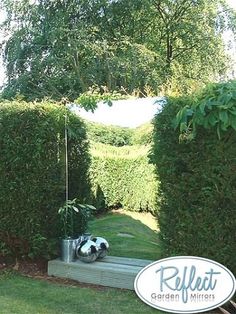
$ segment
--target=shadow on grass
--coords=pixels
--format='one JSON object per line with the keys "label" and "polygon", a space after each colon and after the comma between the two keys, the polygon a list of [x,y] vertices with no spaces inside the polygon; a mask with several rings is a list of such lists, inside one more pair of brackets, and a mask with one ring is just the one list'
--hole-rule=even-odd
{"label": "shadow on grass", "polygon": [[160,256],[160,248],[158,242],[158,233],[150,228],[142,222],[127,215],[118,213],[110,213],[99,218],[95,218],[89,225],[89,231],[95,236],[100,236],[106,238],[110,244],[110,248],[109,255],[127,257],[144,259],[157,260]]}

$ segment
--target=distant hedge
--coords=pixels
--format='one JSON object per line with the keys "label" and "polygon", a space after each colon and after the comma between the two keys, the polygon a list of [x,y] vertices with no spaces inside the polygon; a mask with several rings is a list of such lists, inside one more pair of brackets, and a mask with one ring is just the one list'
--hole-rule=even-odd
{"label": "distant hedge", "polygon": [[142,125],[133,129],[132,142],[133,145],[148,145],[152,143],[153,137],[153,125],[150,121],[149,123],[142,124]]}
{"label": "distant hedge", "polygon": [[103,124],[86,121],[87,130],[89,139],[93,142],[106,144],[118,147],[134,145],[147,145],[151,144],[152,140],[152,135],[153,127],[152,123],[146,123],[138,127],[134,128],[115,126],[109,125],[111,126],[103,125]]}
{"label": "distant hedge", "polygon": [[107,208],[117,207],[122,207],[125,209],[135,211],[149,211],[154,213],[156,207],[155,194],[157,189],[158,183],[155,177],[154,170],[154,166],[150,164],[147,156],[149,148],[144,146],[128,146],[119,148],[101,144],[95,143],[91,149],[92,163],[91,161],[90,176],[91,182],[96,201],[94,205],[101,210]]}
{"label": "distant hedge", "polygon": [[[69,121],[69,179],[70,191],[69,198],[77,197],[81,200],[88,194],[87,173],[89,164],[88,143],[84,123],[76,116],[68,112],[65,107],[46,103],[32,104],[13,102],[0,104],[0,194],[0,244],[2,254],[7,252],[17,256],[27,255],[31,256],[42,255],[55,251],[57,239],[60,235],[58,210],[65,200],[65,158],[64,143],[65,113],[67,112]],[[78,224],[78,228],[84,229],[83,224]]]}
{"label": "distant hedge", "polygon": [[113,126],[111,125],[109,126],[98,123],[90,122],[87,121],[86,123],[88,134],[89,139],[94,142],[98,142],[100,143],[112,145],[118,147],[119,147],[132,144],[132,140],[133,130],[129,128],[125,127]]}
{"label": "distant hedge", "polygon": [[[159,220],[161,241],[163,250],[163,256],[182,255],[195,255],[210,258],[224,264],[236,274],[235,244],[236,234],[236,131],[231,127],[233,120],[227,122],[226,117],[236,114],[236,90],[231,83],[215,85],[197,96],[169,99],[162,112],[156,115],[154,123],[154,133],[153,158],[160,180],[160,185],[158,194],[159,206]],[[180,138],[187,138],[187,141],[179,141],[179,131],[174,129],[173,122],[178,112],[178,118],[184,107],[186,113],[184,125],[185,136]],[[224,126],[219,141],[217,121],[228,123],[228,127]],[[188,123],[196,113],[194,118],[198,123],[194,132],[194,136],[188,137],[194,126]],[[212,111],[215,121],[211,119]],[[224,110],[224,114],[219,113]]]}

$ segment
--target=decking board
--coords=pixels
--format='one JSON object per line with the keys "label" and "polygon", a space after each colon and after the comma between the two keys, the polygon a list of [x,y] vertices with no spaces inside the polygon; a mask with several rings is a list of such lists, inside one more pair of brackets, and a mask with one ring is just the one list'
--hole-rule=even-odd
{"label": "decking board", "polygon": [[136,259],[112,256],[108,256],[103,259],[95,261],[94,263],[84,263],[78,260],[74,262],[70,263],[66,263],[58,259],[53,260],[48,262],[48,275],[76,280],[80,282],[112,287],[129,289],[132,290],[134,289],[134,281],[136,276],[141,269],[154,261],[148,260]]}

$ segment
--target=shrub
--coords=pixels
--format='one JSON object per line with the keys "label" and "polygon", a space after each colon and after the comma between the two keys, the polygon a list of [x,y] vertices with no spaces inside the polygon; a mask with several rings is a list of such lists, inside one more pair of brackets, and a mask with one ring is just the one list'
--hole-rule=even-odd
{"label": "shrub", "polygon": [[[88,145],[84,124],[79,118],[68,112],[64,107],[47,103],[31,104],[13,102],[11,103],[1,103],[0,108],[0,145],[1,149],[0,160],[0,219],[1,223],[0,230],[2,245],[9,248],[14,255],[26,255],[33,256],[41,254],[46,255],[55,251],[57,239],[60,235],[58,208],[65,202],[65,145],[64,138],[65,115],[67,111],[69,122],[69,141],[68,145],[69,171],[69,198],[79,197],[80,202],[88,194],[87,173],[89,164]],[[86,225],[80,225],[81,232]]]}
{"label": "shrub", "polygon": [[[179,133],[173,128],[173,121],[179,111],[178,120],[181,110],[186,106],[190,109],[193,104],[206,103],[207,99],[215,100],[215,104],[202,113],[208,120],[211,110],[217,111],[215,106],[223,106],[222,101],[227,98],[230,112],[235,112],[236,106],[236,94],[232,90],[232,86],[230,82],[228,85],[215,85],[208,90],[210,94],[205,90],[202,94],[174,99],[169,98],[161,113],[156,115],[154,123],[154,141],[152,158],[161,182],[158,194],[159,204],[159,220],[161,241],[164,256],[173,255],[195,255],[210,258],[224,264],[236,274],[236,262],[234,249],[236,232],[236,201],[235,197],[236,193],[236,158],[236,133],[230,125],[222,131],[220,141],[215,128],[206,123],[195,124],[194,136],[184,138],[188,140],[179,142]],[[188,125],[189,129],[183,128],[184,132],[192,132],[191,127],[186,119],[184,126]],[[194,112],[188,112],[191,119]]]}
{"label": "shrub", "polygon": [[89,139],[94,142],[106,144],[118,147],[133,145],[147,145],[151,144],[152,140],[153,125],[150,123],[146,123],[138,127],[133,129],[125,127],[113,126],[107,126],[102,124],[91,122],[86,121],[87,130]]}
{"label": "shrub", "polygon": [[123,207],[126,209],[136,211],[146,211],[155,212],[155,195],[158,183],[155,177],[153,165],[149,164],[147,155],[148,154],[149,147],[141,146],[127,146],[119,148],[96,143],[92,146],[91,151],[92,159],[90,171],[90,175],[92,187],[96,200],[95,207],[102,209],[112,207]]}
{"label": "shrub", "polygon": [[134,145],[147,145],[152,143],[153,133],[153,124],[151,123],[146,123],[138,127],[133,130],[132,143]]}
{"label": "shrub", "polygon": [[127,145],[130,145],[132,142],[132,138],[133,130],[129,128],[122,127],[116,126],[107,126],[102,124],[90,122],[86,122],[88,132],[88,136],[91,141],[100,143],[107,144],[119,147]]}

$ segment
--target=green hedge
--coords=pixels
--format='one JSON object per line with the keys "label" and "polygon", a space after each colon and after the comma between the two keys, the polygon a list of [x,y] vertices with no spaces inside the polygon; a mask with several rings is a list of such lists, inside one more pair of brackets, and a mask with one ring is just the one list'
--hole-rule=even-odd
{"label": "green hedge", "polygon": [[[56,243],[60,233],[58,210],[65,200],[65,156],[64,133],[65,113],[67,112],[69,121],[69,198],[78,197],[80,201],[88,194],[87,173],[89,164],[88,143],[86,136],[86,132],[83,122],[77,117],[67,111],[65,107],[46,103],[32,104],[13,102],[11,103],[1,103],[0,108],[0,174],[0,222],[1,245],[2,252],[10,252],[17,256],[27,255],[31,256],[42,255],[54,252],[56,248]],[[78,223],[79,231],[83,231],[85,226]]]}
{"label": "green hedge", "polygon": [[155,195],[158,184],[154,172],[154,166],[150,164],[147,156],[148,154],[149,147],[141,146],[127,146],[119,148],[96,143],[92,146],[91,151],[92,161],[90,171],[90,176],[92,187],[96,200],[94,204],[98,209],[103,209],[111,207],[122,207],[128,210],[139,211],[147,211],[154,212],[156,207]]}
{"label": "green hedge", "polygon": [[228,99],[229,110],[236,113],[236,90],[232,91],[231,87],[223,89],[220,84],[210,88],[210,94],[206,90],[199,96],[194,95],[188,98],[169,99],[160,114],[156,115],[154,123],[154,132],[153,159],[161,182],[158,195],[159,205],[159,216],[160,234],[163,251],[163,256],[180,255],[195,255],[210,258],[224,264],[236,274],[235,243],[236,233],[236,132],[232,128],[226,129],[221,135],[220,141],[215,129],[206,124],[202,123],[194,130],[195,136],[190,142],[179,142],[179,132],[173,128],[173,121],[180,109],[187,105],[190,109],[192,103],[202,104],[214,100],[214,105],[201,112],[207,120],[215,106],[222,106],[223,99]]}
{"label": "green hedge", "polygon": [[106,144],[118,147],[124,146],[135,145],[147,145],[151,144],[152,140],[153,125],[150,123],[146,123],[140,126],[135,128],[131,128],[115,126],[109,125],[111,126],[103,125],[103,124],[86,121],[87,130],[89,139],[94,142]]}
{"label": "green hedge", "polygon": [[98,142],[100,143],[112,145],[118,147],[119,147],[132,144],[132,140],[133,130],[129,128],[109,125],[111,126],[109,126],[98,123],[90,122],[86,121],[87,130],[89,139],[94,142]]}
{"label": "green hedge", "polygon": [[146,123],[134,129],[133,128],[132,144],[135,145],[147,145],[152,143],[153,137],[153,125],[150,121],[149,123]]}

